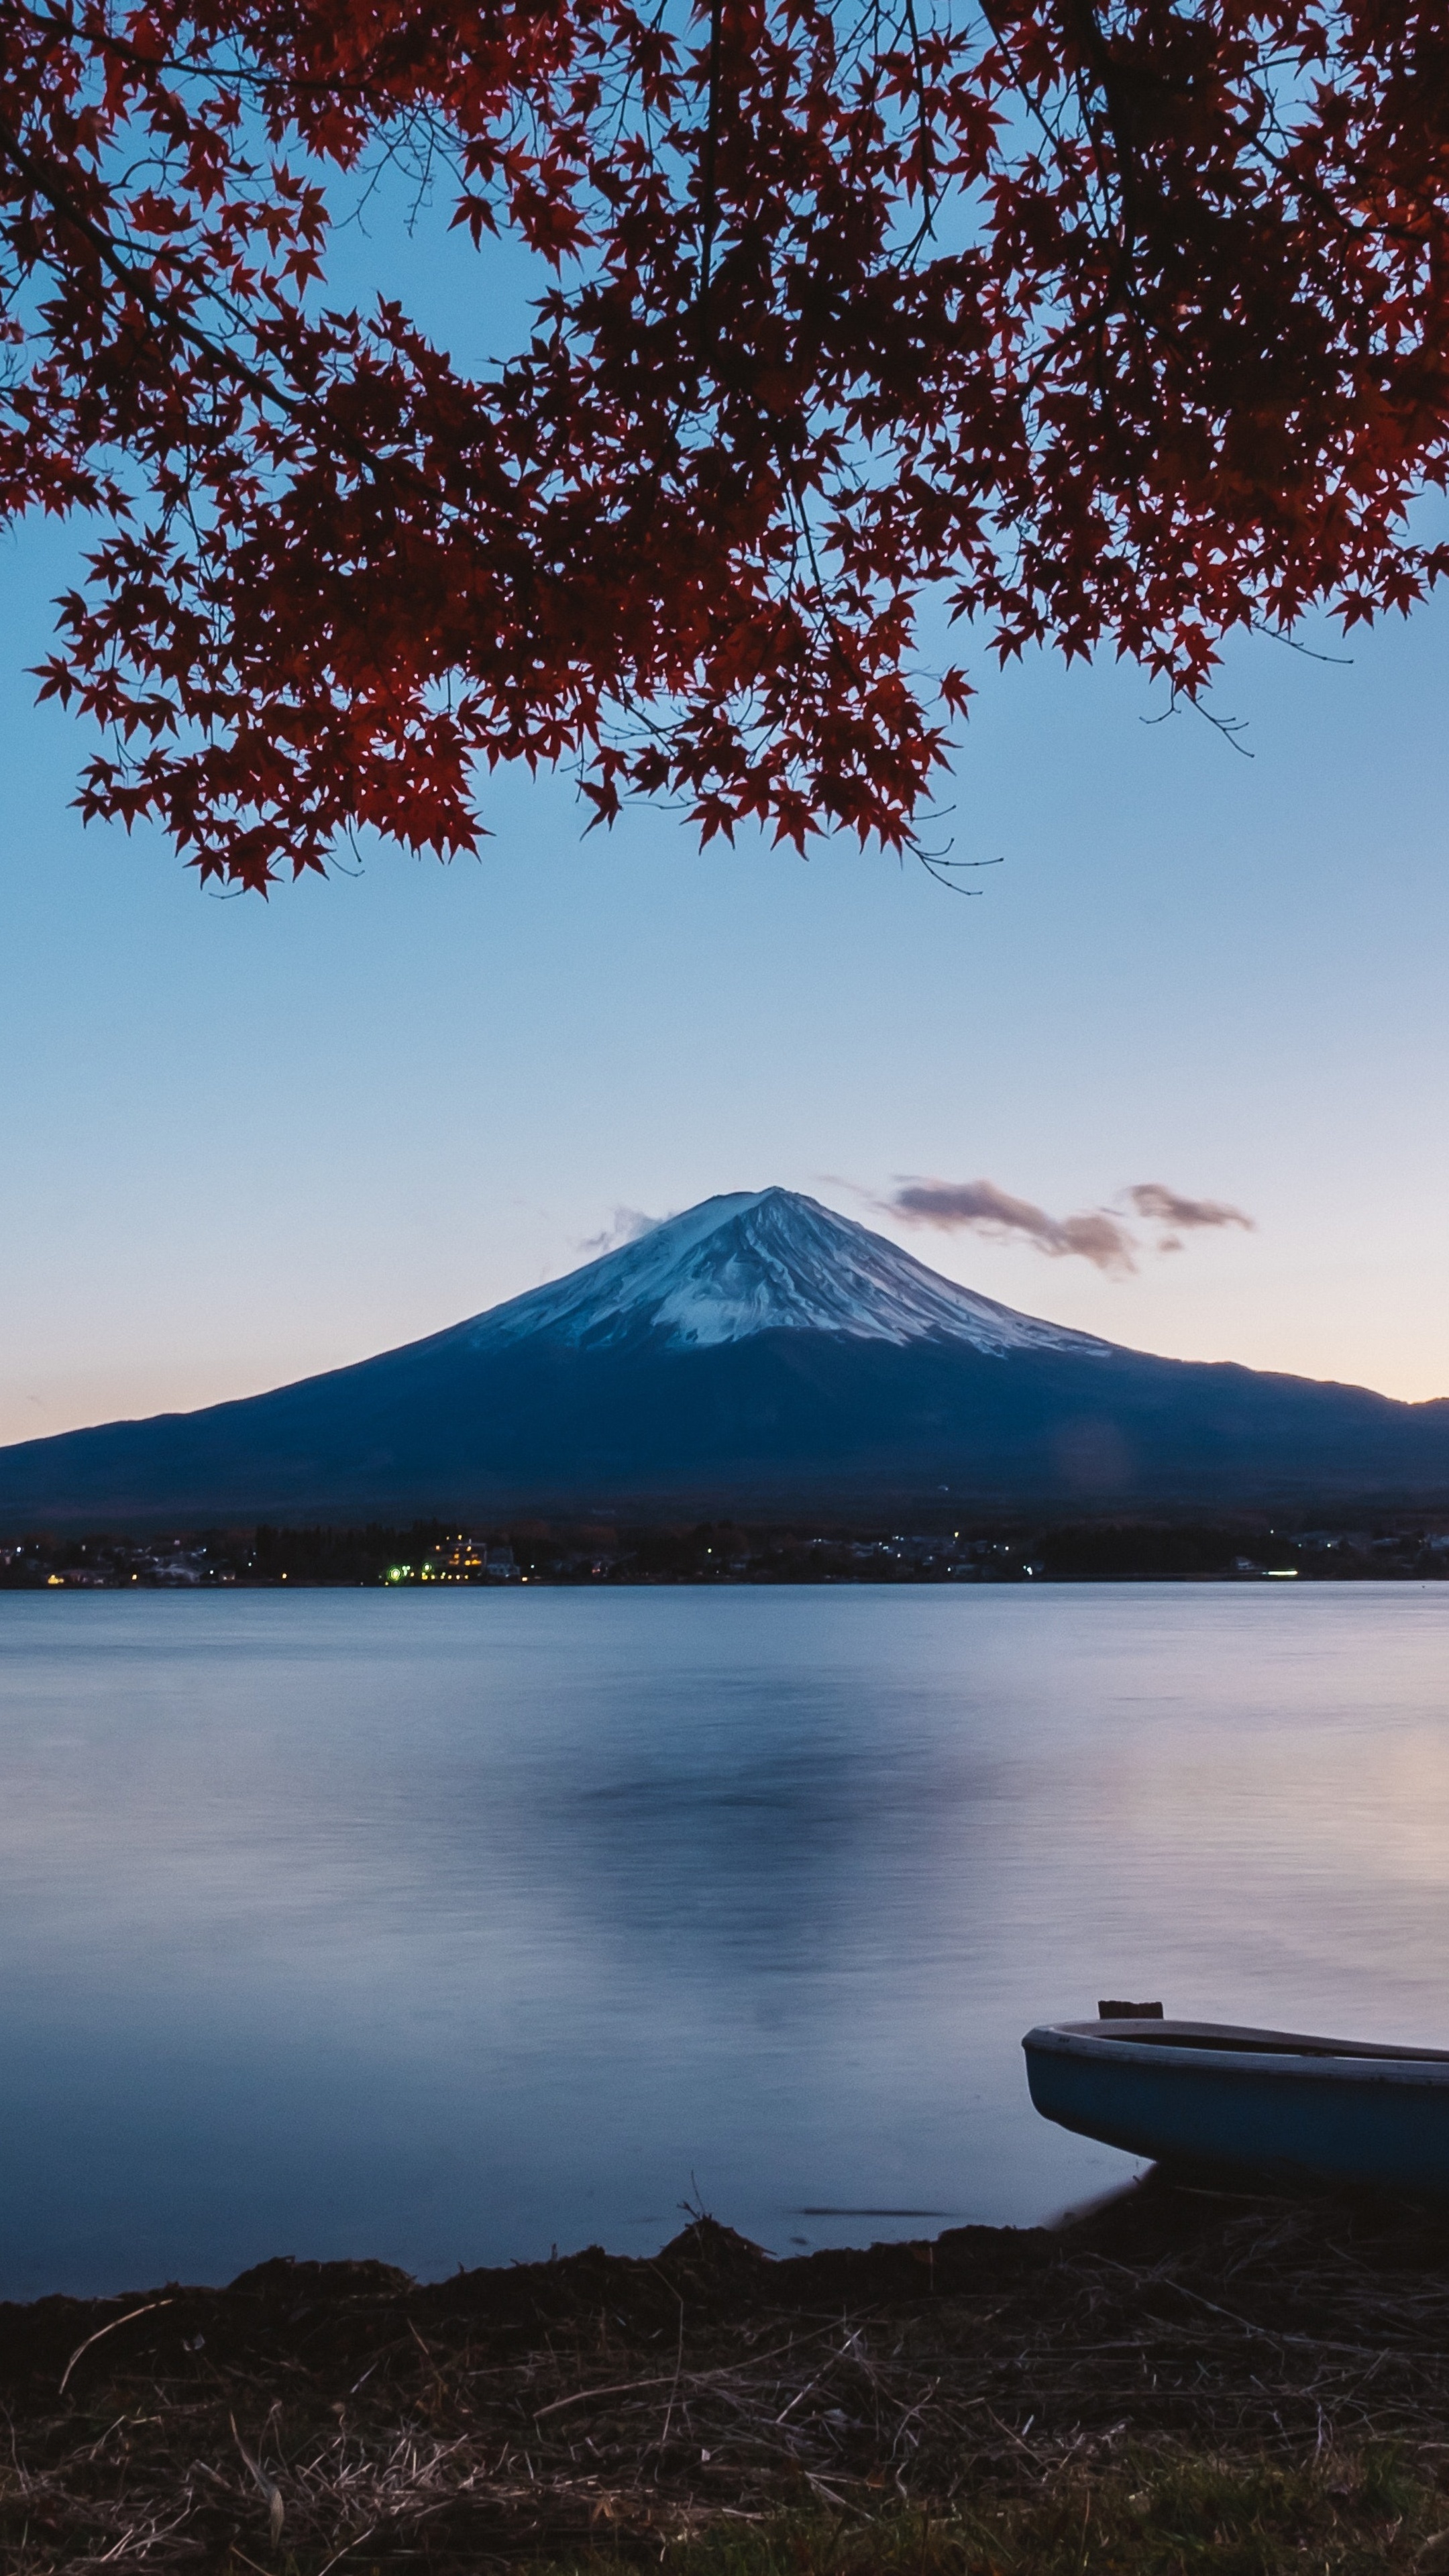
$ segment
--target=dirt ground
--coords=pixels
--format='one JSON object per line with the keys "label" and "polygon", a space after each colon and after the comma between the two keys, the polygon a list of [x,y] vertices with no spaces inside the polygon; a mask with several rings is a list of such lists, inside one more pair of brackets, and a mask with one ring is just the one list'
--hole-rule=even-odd
{"label": "dirt ground", "polygon": [[1254,2197],[1152,2178],[1122,2199],[1057,2230],[957,2229],[928,2241],[777,2261],[705,2218],[649,2261],[586,2253],[420,2285],[380,2263],[267,2262],[223,2289],[170,2286],[95,2303],[57,2297],[0,2308],[0,2563],[7,2576],[72,2576],[72,2570],[257,2569],[270,2576],[423,2569],[445,2576],[507,2564],[625,2560],[812,2571],[1136,2567],[1449,2567],[1449,2213],[1345,2199]]}

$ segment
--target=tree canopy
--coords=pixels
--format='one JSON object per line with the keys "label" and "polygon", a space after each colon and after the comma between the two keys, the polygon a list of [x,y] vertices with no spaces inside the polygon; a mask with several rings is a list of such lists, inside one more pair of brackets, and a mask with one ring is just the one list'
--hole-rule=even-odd
{"label": "tree canopy", "polygon": [[[988,652],[1113,650],[1196,695],[1232,629],[1408,607],[1449,565],[1449,549],[1416,535],[1415,497],[1445,481],[1449,393],[1449,18],[1427,0],[631,0],[627,0],[0,0],[1,493],[6,510],[80,513],[95,533],[40,682],[104,728],[79,796],[88,817],[156,818],[203,874],[254,886],[312,867],[359,829],[444,853],[476,846],[490,765],[572,763],[600,820],[632,793],[681,799],[706,839],[750,819],[796,846],[831,828],[909,847],[970,691],[960,671],[922,671],[921,602],[942,597]],[[344,311],[327,289],[328,227],[341,177],[394,154],[428,155],[481,261],[510,229],[546,264],[531,324],[496,368],[470,375],[390,300]]]}

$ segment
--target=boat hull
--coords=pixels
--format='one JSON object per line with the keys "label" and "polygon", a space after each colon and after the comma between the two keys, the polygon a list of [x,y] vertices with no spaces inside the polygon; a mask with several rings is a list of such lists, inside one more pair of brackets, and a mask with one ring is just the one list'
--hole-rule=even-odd
{"label": "boat hull", "polygon": [[1449,2053],[1389,2049],[1365,2044],[1160,2020],[1044,2026],[1027,2034],[1024,2045],[1031,2098],[1038,2112],[1070,2130],[1157,2162],[1204,2164],[1290,2179],[1349,2183],[1416,2193],[1449,2193]]}

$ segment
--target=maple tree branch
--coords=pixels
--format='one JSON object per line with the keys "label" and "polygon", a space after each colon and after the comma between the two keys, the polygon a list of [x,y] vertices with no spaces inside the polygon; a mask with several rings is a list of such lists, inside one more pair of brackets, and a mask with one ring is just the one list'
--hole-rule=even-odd
{"label": "maple tree branch", "polygon": [[[683,0],[500,0],[375,11],[357,0],[224,1],[150,22],[140,1],[0,0],[9,50],[0,108],[0,256],[16,297],[0,359],[7,416],[0,496],[19,509],[86,503],[111,525],[51,676],[136,753],[87,773],[87,817],[157,818],[208,873],[252,883],[321,861],[358,824],[443,850],[476,838],[476,761],[589,759],[586,791],[608,819],[618,790],[686,789],[705,838],[750,820],[791,839],[843,827],[900,848],[946,754],[905,660],[924,581],[959,582],[954,607],[1000,621],[987,650],[1118,648],[1194,699],[1233,628],[1335,601],[1346,620],[1413,601],[1449,564],[1401,533],[1415,491],[1449,478],[1441,133],[1405,73],[1395,13],[1281,0],[1265,11],[1181,0],[979,0],[849,0]],[[336,171],[376,188],[383,155],[407,177],[409,223],[450,153],[462,172],[456,220],[579,267],[541,299],[523,345],[469,374],[390,297],[373,316],[323,306]],[[959,206],[967,247],[920,249]],[[136,536],[136,491],[160,519]]]}
{"label": "maple tree branch", "polygon": [[[1050,147],[1059,171],[1066,172],[1067,153],[1061,132],[1046,111],[1039,93],[1034,91],[1020,70],[1008,38],[1001,11],[989,0],[977,0],[1003,62],[1007,65],[1010,84],[1021,100],[1031,120],[1040,130]],[[1103,209],[1109,232],[1111,214],[1110,201],[1102,188]]]}
{"label": "maple tree branch", "polygon": [[932,172],[933,138],[926,98],[926,87],[920,34],[914,0],[905,0],[905,13],[911,41],[917,96],[922,198],[922,222],[909,248],[912,254],[923,240],[933,235],[936,203]]}
{"label": "maple tree branch", "polygon": [[[145,311],[263,403],[270,404],[315,433],[319,424],[315,404],[277,384],[155,292],[147,278],[124,254],[104,227],[76,203],[64,186],[50,177],[25,149],[23,143],[0,110],[0,152],[61,218],[89,241],[104,267],[133,295]],[[398,461],[387,462],[351,434],[328,423],[327,439],[380,486],[397,470]]]}
{"label": "maple tree branch", "polygon": [[722,34],[723,0],[711,0],[707,118],[701,166],[701,236],[698,299],[701,322],[707,327],[713,244],[717,213],[716,174]]}
{"label": "maple tree branch", "polygon": [[210,56],[144,52],[131,41],[107,29],[82,26],[56,9],[43,13],[25,6],[25,0],[8,0],[16,17],[41,34],[59,37],[83,49],[130,64],[149,79],[162,70],[208,80],[222,78],[267,96],[338,96],[365,100],[374,97],[373,88],[365,75],[348,78],[332,73],[309,78],[299,73],[277,74],[244,62],[227,62],[224,73]]}
{"label": "maple tree branch", "polygon": [[[1140,232],[1138,177],[1135,150],[1122,122],[1118,74],[1092,0],[1066,0],[1064,15],[1085,56],[1095,85],[1104,99],[1107,125],[1115,152],[1120,205],[1120,247],[1123,261],[1129,263]],[[1095,122],[1089,102],[1089,91],[1078,75],[1078,92],[1084,121],[1090,133]]]}
{"label": "maple tree branch", "polygon": [[101,262],[149,314],[261,399],[274,404],[294,417],[306,419],[309,411],[300,398],[281,389],[158,295],[143,274],[121,252],[106,229],[80,207],[61,184],[49,176],[29,154],[5,116],[0,111],[0,152],[62,219],[88,240]]}

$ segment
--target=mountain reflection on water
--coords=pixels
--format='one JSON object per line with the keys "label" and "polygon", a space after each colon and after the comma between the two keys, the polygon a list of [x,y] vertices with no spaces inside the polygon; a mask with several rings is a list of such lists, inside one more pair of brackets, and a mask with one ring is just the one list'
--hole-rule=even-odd
{"label": "mountain reflection on water", "polygon": [[1105,1991],[1163,1995],[1171,2011],[1449,2042],[1449,1593],[1389,1587],[1117,1587],[9,1597],[0,1602],[0,2038],[6,2069],[0,2295],[222,2278],[268,2253],[381,2255],[425,2274],[593,2241],[652,2251],[693,2197],[772,2247],[922,2233],[958,2218],[1028,2221],[1111,2185],[1128,2160],[1047,2127],[1027,2105],[1018,2040],[1031,2020],[1088,2011]]}

